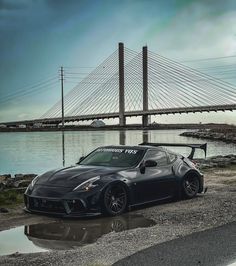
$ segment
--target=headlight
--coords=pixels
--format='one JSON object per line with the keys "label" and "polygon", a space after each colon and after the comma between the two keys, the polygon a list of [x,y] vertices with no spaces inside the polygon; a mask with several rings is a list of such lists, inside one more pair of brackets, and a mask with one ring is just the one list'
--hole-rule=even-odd
{"label": "headlight", "polygon": [[26,194],[33,189],[34,186],[36,182],[39,177],[40,176],[36,176],[31,182],[28,186],[25,192]]}
{"label": "headlight", "polygon": [[31,181],[30,186],[33,188],[39,176],[37,176]]}
{"label": "headlight", "polygon": [[98,181],[100,178],[100,176],[96,176],[96,177],[91,178],[88,180],[87,180],[79,185],[73,189],[73,191],[78,190],[83,190],[87,191],[90,190],[90,189],[95,187],[99,185],[98,184],[94,184],[94,182]]}

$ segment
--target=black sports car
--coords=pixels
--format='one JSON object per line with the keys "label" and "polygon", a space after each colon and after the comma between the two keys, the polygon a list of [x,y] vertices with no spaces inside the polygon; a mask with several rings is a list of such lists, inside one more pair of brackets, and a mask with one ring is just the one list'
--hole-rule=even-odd
{"label": "black sports car", "polygon": [[[24,195],[26,210],[32,212],[51,214],[63,216],[88,216],[101,213],[112,216],[121,214],[133,206],[165,199],[183,196],[187,198],[191,198],[203,191],[204,182],[202,175],[191,160],[192,159],[196,148],[204,150],[206,155],[206,144],[187,144],[143,143],[136,146],[111,146],[101,147],[96,149],[85,157],[81,158],[77,165],[47,172],[36,177],[28,187]],[[186,146],[192,149],[191,153],[187,158],[181,155],[168,150],[163,146]]]}

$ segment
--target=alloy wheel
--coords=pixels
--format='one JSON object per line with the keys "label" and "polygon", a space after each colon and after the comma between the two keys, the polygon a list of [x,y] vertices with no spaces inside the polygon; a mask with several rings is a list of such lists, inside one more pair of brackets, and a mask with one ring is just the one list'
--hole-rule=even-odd
{"label": "alloy wheel", "polygon": [[187,177],[184,181],[184,191],[187,197],[190,198],[194,197],[197,193],[199,189],[199,181],[197,177],[193,176],[191,176]]}
{"label": "alloy wheel", "polygon": [[116,185],[108,188],[105,193],[105,199],[104,197],[105,203],[104,201],[106,209],[109,214],[116,215],[121,213],[125,210],[127,203],[127,194],[125,188],[121,185]]}

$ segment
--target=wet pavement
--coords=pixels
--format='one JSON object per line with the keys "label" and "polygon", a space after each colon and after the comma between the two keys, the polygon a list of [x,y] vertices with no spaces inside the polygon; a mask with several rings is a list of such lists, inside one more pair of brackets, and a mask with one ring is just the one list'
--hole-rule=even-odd
{"label": "wet pavement", "polygon": [[136,228],[149,227],[155,225],[154,221],[150,219],[147,219],[140,215],[128,214],[115,217],[103,217],[87,219],[71,220],[59,220],[55,222],[27,225],[0,232],[0,255],[8,255],[16,252],[25,253],[44,252],[50,250],[63,250],[74,249],[78,247],[96,242],[96,240],[102,236],[111,232],[119,232]]}

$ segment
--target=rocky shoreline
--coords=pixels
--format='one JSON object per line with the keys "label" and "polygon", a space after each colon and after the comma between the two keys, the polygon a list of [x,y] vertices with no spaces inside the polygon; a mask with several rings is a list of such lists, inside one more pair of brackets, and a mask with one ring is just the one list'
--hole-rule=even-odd
{"label": "rocky shoreline", "polygon": [[195,138],[208,139],[218,141],[223,141],[229,143],[236,143],[236,134],[235,130],[226,130],[228,131],[223,130],[219,131],[211,130],[201,130],[197,131],[189,131],[181,133],[180,136],[191,137]]}
{"label": "rocky shoreline", "polygon": [[234,154],[230,154],[225,156],[220,155],[211,157],[204,159],[194,159],[194,161],[199,169],[217,168],[226,168],[232,165],[236,165],[236,155]]}
{"label": "rocky shoreline", "polygon": [[0,175],[0,191],[2,191],[8,189],[25,188],[29,185],[33,178],[37,176],[37,174],[16,174],[13,176],[10,175],[12,174],[2,174],[4,175]]}

